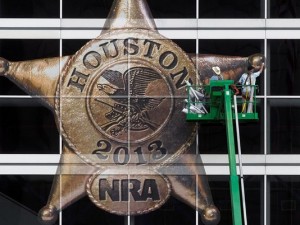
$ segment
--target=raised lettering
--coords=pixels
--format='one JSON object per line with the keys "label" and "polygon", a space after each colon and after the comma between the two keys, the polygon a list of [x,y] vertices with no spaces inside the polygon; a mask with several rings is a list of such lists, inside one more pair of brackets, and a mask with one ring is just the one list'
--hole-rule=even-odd
{"label": "raised lettering", "polygon": [[147,162],[144,157],[142,150],[142,149],[143,148],[139,147],[135,150],[133,151],[137,154],[138,158],[138,161],[137,165],[140,165],[148,163]]}
{"label": "raised lettering", "polygon": [[160,198],[157,185],[155,179],[146,179],[144,183],[144,184],[141,196],[143,201],[145,201],[149,198],[153,200],[154,201],[160,200]]}
{"label": "raised lettering", "polygon": [[[120,165],[124,165],[128,164],[131,159],[132,159],[130,154],[128,148],[124,146],[119,146],[115,149],[112,149],[112,146],[110,142],[106,140],[100,140],[96,143],[98,148],[92,151],[92,154],[95,154],[98,158],[102,160],[106,160],[111,156],[107,153],[109,153],[113,151],[112,157],[115,164]],[[158,140],[151,142],[148,146],[148,151],[151,152],[152,158],[155,161],[160,160],[166,156],[167,154],[167,150],[163,145],[162,141]],[[136,154],[137,158],[137,163],[135,164],[140,165],[147,164],[148,162],[145,157],[143,152],[142,147],[137,147],[133,152]]]}
{"label": "raised lettering", "polygon": [[101,61],[101,56],[98,52],[92,51],[91,51],[86,54],[85,54],[83,58],[83,62],[84,66],[88,69],[94,69],[98,67],[100,65]]}
{"label": "raised lettering", "polygon": [[108,196],[113,201],[119,201],[128,202],[130,193],[134,201],[147,201],[147,199],[151,199],[154,201],[160,200],[160,197],[157,184],[155,179],[145,179],[143,186],[141,181],[137,179],[124,179],[120,180],[114,179],[112,182],[112,187],[109,183],[107,179],[99,179],[99,200],[106,201]]}
{"label": "raised lettering", "polygon": [[144,56],[149,58],[153,58],[154,47],[156,47],[158,51],[160,48],[161,44],[153,41],[149,40],[146,39],[144,42],[145,47],[149,42],[148,52],[147,50],[147,52]]}
{"label": "raised lettering", "polygon": [[141,182],[139,180],[135,179],[131,179],[129,180],[122,180],[121,183],[122,190],[121,199],[123,201],[128,201],[129,199],[129,194],[130,192],[132,196],[135,201],[140,201],[142,200],[140,195],[139,192],[139,191],[141,187]]}
{"label": "raised lettering", "polygon": [[161,159],[166,156],[167,152],[167,149],[164,148],[162,142],[158,140],[159,141],[155,141],[149,144],[148,149],[150,151],[154,151],[152,155],[153,160],[157,160]]}
{"label": "raised lettering", "polygon": [[109,153],[111,150],[111,146],[110,142],[109,142],[105,140],[101,140],[97,142],[97,146],[100,148],[95,150],[91,153],[98,155],[97,156],[98,158],[104,160],[106,160],[108,157],[108,155],[104,155],[103,153]]}
{"label": "raised lettering", "polygon": [[107,180],[108,179],[100,179],[99,182],[99,200],[106,200],[106,194],[110,197],[112,201],[120,201],[119,192],[120,194],[119,180],[113,180],[112,183],[112,188]]}
{"label": "raised lettering", "polygon": [[[175,77],[179,76],[179,78],[176,83],[175,85],[177,89],[181,88],[187,85],[186,84],[184,81],[188,75],[188,72],[185,66],[183,69],[184,70],[179,71],[178,73],[172,74],[171,73],[171,77],[174,81]],[[189,81],[192,85],[192,81],[189,77]]]}
{"label": "raised lettering", "polygon": [[[115,39],[109,42],[107,42],[103,44],[99,45],[100,48],[101,46],[105,54],[106,58],[113,58],[117,57],[119,53],[116,43],[117,39]],[[108,48],[111,46],[115,47],[113,48],[115,49]],[[112,53],[114,50],[114,56]]]}
{"label": "raised lettering", "polygon": [[[176,66],[178,62],[178,58],[175,53],[174,53],[170,51],[165,51],[167,52],[162,53],[159,59],[159,62],[162,67],[166,69],[172,69],[176,67],[174,66]],[[167,64],[165,63],[169,60],[166,59],[169,58],[170,62]]]}
{"label": "raised lettering", "polygon": [[[122,165],[124,165],[128,163],[130,158],[129,159],[129,155],[128,148],[126,147],[118,147],[115,151],[113,155],[113,159],[115,164]],[[120,157],[122,152],[124,152],[124,157],[122,161],[121,161]]]}
{"label": "raised lettering", "polygon": [[[134,44],[134,43],[138,43],[138,39],[136,38],[129,38],[124,40],[124,44],[126,48],[124,50],[124,55],[135,55],[137,54],[139,50],[139,46]],[[133,51],[129,51],[130,48]]]}
{"label": "raised lettering", "polygon": [[76,70],[76,69],[75,67],[73,71],[70,79],[67,86],[71,86],[70,85],[77,87],[82,92],[85,86],[87,80],[90,74],[88,74],[86,75]]}

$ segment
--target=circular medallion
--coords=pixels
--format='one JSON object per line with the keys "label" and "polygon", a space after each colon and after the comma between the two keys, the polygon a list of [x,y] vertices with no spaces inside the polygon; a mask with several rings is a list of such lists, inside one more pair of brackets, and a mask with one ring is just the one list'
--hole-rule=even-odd
{"label": "circular medallion", "polygon": [[90,41],[71,58],[63,72],[62,79],[57,91],[60,98],[56,100],[55,111],[61,124],[61,132],[68,145],[86,162],[101,167],[104,163],[112,163],[116,165],[124,165],[132,163],[138,165],[154,163],[159,166],[174,161],[176,157],[185,151],[194,139],[195,126],[186,122],[184,113],[180,112],[184,106],[184,100],[186,96],[186,80],[196,84],[196,74],[194,65],[186,54],[175,44],[153,31],[148,31],[129,29],[127,30],[115,30]]}
{"label": "circular medallion", "polygon": [[[167,122],[173,108],[172,90],[168,82],[156,68],[152,68],[148,63],[141,61],[139,62],[131,62],[129,69],[127,62],[115,64],[101,72],[96,77],[88,92],[90,96],[102,96],[98,98],[87,98],[87,108],[91,120],[100,133],[112,140],[122,143],[127,143],[128,139],[133,143],[141,142],[154,136],[159,133]],[[159,96],[157,90],[160,90]]]}

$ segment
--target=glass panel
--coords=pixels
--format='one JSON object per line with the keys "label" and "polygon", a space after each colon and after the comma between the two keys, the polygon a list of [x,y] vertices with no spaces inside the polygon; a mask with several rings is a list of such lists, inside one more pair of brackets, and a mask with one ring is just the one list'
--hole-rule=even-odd
{"label": "glass panel", "polygon": [[196,1],[194,0],[190,0],[188,3],[183,0],[166,0],[162,1],[152,0],[148,0],[149,7],[151,11],[154,18],[196,18]]}
{"label": "glass panel", "polygon": [[270,135],[271,139],[270,148],[271,146],[270,152],[276,154],[300,154],[300,142],[299,138],[300,134],[300,121],[299,117],[300,113],[300,99],[269,99],[270,111]]}
{"label": "glass panel", "polygon": [[253,39],[245,39],[241,40],[237,39],[226,40],[222,39],[209,39],[211,40],[204,39],[200,39],[199,42],[199,53],[202,54],[219,54],[223,55],[242,56],[248,56],[252,54],[259,53],[263,53],[264,49],[263,48],[263,40]]}
{"label": "glass panel", "polygon": [[125,220],[128,219],[124,216],[120,216],[109,213],[95,206],[87,196],[69,206],[63,211],[62,216],[62,224],[65,225],[71,224],[74,225],[83,225],[87,224],[92,225],[104,224],[115,225],[121,225],[125,224]]}
{"label": "glass panel", "polygon": [[135,225],[155,225],[159,224],[168,225],[179,225],[183,224],[190,225],[195,225],[196,223],[195,210],[187,205],[172,197],[161,207],[161,208],[153,212],[144,215],[138,216],[135,217]]}
{"label": "glass panel", "polygon": [[60,4],[60,0],[22,0],[24,1],[16,0],[0,0],[0,17],[3,18],[59,18],[60,10],[59,8]]}
{"label": "glass panel", "polygon": [[82,40],[78,39],[74,40],[70,39],[66,39],[62,41],[62,55],[66,56],[67,55],[73,55],[85,45],[89,40],[84,39]]}
{"label": "glass panel", "polygon": [[59,153],[59,137],[53,115],[50,111],[40,104],[39,99],[1,99],[0,104],[0,133],[1,137],[0,148],[0,153],[5,154],[46,154]]}
{"label": "glass panel", "polygon": [[270,46],[270,79],[271,95],[300,95],[300,89],[298,85],[300,81],[300,57],[299,53],[300,49],[300,41],[298,40],[288,39],[290,40],[269,40]]}
{"label": "glass panel", "polygon": [[300,201],[299,197],[300,187],[300,176],[269,176],[270,186],[270,224],[275,225],[289,224],[290,225],[298,225],[300,220],[299,207]]}
{"label": "glass panel", "polygon": [[[51,185],[53,177],[52,176],[38,175],[0,175],[0,205],[1,209],[0,214],[0,219],[2,224],[13,225],[17,225],[21,224],[26,225],[39,225],[38,217],[37,216],[39,211],[43,206],[47,204],[47,199],[51,189]],[[58,223],[53,224],[58,225]]]}
{"label": "glass panel", "polygon": [[182,48],[183,51],[187,53],[196,53],[196,40],[190,40],[180,39],[171,40],[174,42],[181,48]]}
{"label": "glass panel", "polygon": [[271,18],[299,18],[300,16],[300,2],[298,1],[291,1],[273,0],[269,0],[270,15],[268,16]]}
{"label": "glass panel", "polygon": [[[75,0],[63,0],[63,17],[66,18],[106,18],[108,14],[113,1],[103,0],[102,1],[96,0],[89,0],[85,1]],[[196,18],[196,4],[195,0],[187,4],[182,0],[167,0],[163,1],[149,0],[147,2],[154,18]]]}
{"label": "glass panel", "polygon": [[101,0],[103,1],[95,0],[87,0],[83,1],[79,0],[63,0],[63,18],[105,18],[108,16],[110,8],[111,8],[113,1],[109,0]]}
{"label": "glass panel", "polygon": [[208,1],[204,0],[199,0],[199,17],[202,18],[263,18],[264,16],[262,12],[263,12],[263,5],[261,0],[245,0],[241,1],[237,0],[229,0],[225,1],[219,0],[212,0]]}
{"label": "glass panel", "polygon": [[[263,194],[262,196],[263,190],[263,176],[245,176],[244,178],[245,190],[245,194],[248,224],[264,224],[261,218],[263,215]],[[229,176],[209,176],[210,186],[213,198],[215,204],[219,209],[221,213],[221,220],[219,225],[223,225],[232,224],[232,212],[230,192],[229,183]]]}

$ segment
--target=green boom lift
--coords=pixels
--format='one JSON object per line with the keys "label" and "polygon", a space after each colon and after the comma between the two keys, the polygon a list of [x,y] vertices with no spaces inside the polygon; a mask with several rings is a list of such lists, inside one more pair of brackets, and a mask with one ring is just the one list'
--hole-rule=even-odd
{"label": "green boom lift", "polygon": [[[258,115],[256,111],[256,91],[257,87],[255,85],[245,86],[241,86],[241,89],[246,88],[249,95],[248,100],[242,100],[242,97],[238,103],[236,96],[232,90],[233,80],[211,80],[209,85],[200,87],[198,87],[187,84],[188,98],[186,101],[186,107],[185,112],[187,121],[225,122],[226,126],[227,140],[230,176],[230,186],[233,222],[234,225],[242,225],[241,199],[240,196],[240,186],[236,168],[235,147],[235,143],[233,125],[233,120],[236,120],[237,141],[239,153],[239,162],[243,201],[244,217],[244,224],[247,224],[246,210],[245,206],[242,167],[240,147],[239,132],[238,121],[258,121]],[[197,89],[201,89],[202,93],[198,92]],[[243,112],[238,113],[238,109]]]}

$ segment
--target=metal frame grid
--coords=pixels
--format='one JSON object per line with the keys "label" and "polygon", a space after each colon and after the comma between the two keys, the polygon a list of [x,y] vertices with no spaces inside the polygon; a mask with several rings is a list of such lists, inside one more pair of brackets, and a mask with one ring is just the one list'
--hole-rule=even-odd
{"label": "metal frame grid", "polygon": [[[274,39],[300,39],[300,19],[273,19],[267,18],[268,10],[268,0],[262,0],[264,3],[264,18],[260,19],[199,19],[199,4],[196,0],[196,19],[155,19],[159,32],[163,35],[171,39],[190,39],[195,40],[196,44],[195,52],[199,54],[198,43],[203,39],[256,39],[263,40],[266,58],[269,60],[268,53],[269,44],[268,41]],[[64,39],[92,39],[99,35],[99,27],[103,26],[105,19],[64,19],[62,13],[62,0],[60,0],[60,18],[54,19],[8,19],[4,18],[0,19],[0,39],[59,39],[60,43],[60,56],[62,56],[62,43]],[[263,154],[243,155],[244,171],[244,175],[259,175],[264,177],[263,188],[264,213],[263,224],[270,225],[269,185],[268,176],[275,175],[295,175],[300,176],[300,155],[271,155],[269,149],[269,144],[270,140],[269,133],[270,128],[269,119],[269,110],[268,99],[289,99],[291,98],[300,100],[300,96],[275,96],[269,94],[269,83],[268,78],[270,76],[268,68],[269,62],[267,60],[267,66],[264,74],[264,93],[258,97],[264,101],[263,146]],[[12,155],[8,154],[2,154],[0,158],[0,174],[4,175],[8,174],[13,175],[55,175],[60,155],[48,155],[42,154],[30,155],[16,154]],[[203,154],[202,158],[207,175],[229,175],[228,160],[227,155],[223,154]],[[0,99],[4,100],[17,99],[21,100],[35,98],[30,96],[8,95],[1,95]],[[134,224],[134,220],[129,217],[125,220],[125,224]],[[196,212],[196,225],[201,224],[198,220],[198,212]]]}

